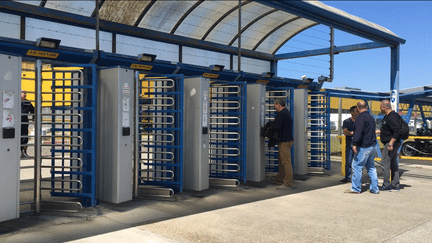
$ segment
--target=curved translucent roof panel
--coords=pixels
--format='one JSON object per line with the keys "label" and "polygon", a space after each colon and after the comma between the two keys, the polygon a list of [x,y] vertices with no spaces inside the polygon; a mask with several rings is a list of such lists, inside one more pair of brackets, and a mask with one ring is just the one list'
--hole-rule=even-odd
{"label": "curved translucent roof panel", "polygon": [[[185,1],[150,0],[99,0],[99,14],[100,20],[161,32],[175,36],[187,37],[192,39],[234,47],[238,47],[239,33],[238,19],[240,6],[238,1],[193,0]],[[380,26],[317,1],[277,1],[241,0],[241,48],[269,54],[274,54],[289,40],[299,33],[318,24],[325,24],[354,34],[390,45],[404,43],[405,41],[384,27]],[[43,1],[32,1],[14,0],[17,2],[29,4],[49,9],[90,17],[94,17],[97,12],[95,0],[81,1],[47,0]]]}
{"label": "curved translucent roof panel", "polygon": [[339,15],[343,16],[358,22],[369,26],[392,35],[393,35],[397,36],[394,33],[387,29],[381,26],[368,21],[356,16],[349,14],[344,11],[338,9],[324,4],[318,1],[308,1],[308,3],[335,13]]}

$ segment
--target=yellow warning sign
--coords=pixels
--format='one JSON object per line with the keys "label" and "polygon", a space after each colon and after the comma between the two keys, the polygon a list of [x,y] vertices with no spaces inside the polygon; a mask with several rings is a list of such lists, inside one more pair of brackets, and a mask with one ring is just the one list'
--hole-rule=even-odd
{"label": "yellow warning sign", "polygon": [[152,69],[153,67],[154,66],[139,64],[134,63],[132,64],[131,64],[130,68],[135,69],[139,69],[148,71]]}
{"label": "yellow warning sign", "polygon": [[209,78],[218,78],[219,76],[219,74],[207,73],[205,73],[201,76]]}
{"label": "yellow warning sign", "polygon": [[29,49],[26,54],[26,55],[31,56],[41,57],[46,58],[57,59],[57,58],[59,55],[59,53],[45,52],[46,51],[31,50]]}
{"label": "yellow warning sign", "polygon": [[257,80],[256,83],[268,84],[269,82],[269,80]]}

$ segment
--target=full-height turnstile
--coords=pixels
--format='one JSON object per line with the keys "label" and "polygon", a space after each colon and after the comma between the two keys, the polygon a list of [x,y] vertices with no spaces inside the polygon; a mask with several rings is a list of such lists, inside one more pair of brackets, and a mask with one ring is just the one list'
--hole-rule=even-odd
{"label": "full-height turnstile", "polygon": [[200,77],[192,77],[184,79],[184,101],[185,103],[184,116],[184,174],[183,178],[184,184],[184,189],[199,191],[201,191],[209,188],[209,116],[210,112],[209,111],[210,103],[209,98],[210,81],[208,78]]}
{"label": "full-height turnstile", "polygon": [[265,139],[261,137],[260,130],[265,125],[266,97],[266,86],[262,84],[247,84],[247,117],[246,128],[248,140],[246,144],[246,181],[260,182],[265,180]]}
{"label": "full-height turnstile", "polygon": [[210,129],[210,185],[219,186],[238,186],[240,182],[246,182],[246,147],[245,143],[246,139],[246,84],[243,82],[212,82],[210,86],[210,115],[209,119]]}
{"label": "full-height turnstile", "polygon": [[[293,97],[294,99],[293,89],[284,87],[284,88],[267,87],[265,99],[265,122],[273,121],[275,118],[277,113],[274,107],[274,103],[275,99],[281,98],[285,100],[287,108],[291,113],[294,121],[295,115],[293,111]],[[279,168],[278,161],[278,148],[277,144],[273,147],[268,147],[269,139],[265,139],[265,169],[267,173],[277,173]]]}
{"label": "full-height turnstile", "polygon": [[0,199],[0,222],[12,219],[18,218],[20,213],[19,206],[19,201],[20,175],[19,171],[20,163],[20,103],[20,88],[21,66],[21,58],[18,57],[0,54],[0,90],[2,98],[2,102],[0,115],[2,128],[0,140],[0,190],[1,194]]}
{"label": "full-height turnstile", "polygon": [[316,91],[312,92],[309,92],[308,103],[308,134],[309,138],[308,143],[308,155],[309,167],[317,167],[327,169],[329,170],[331,165],[330,158],[330,98],[328,92],[321,92]]}
{"label": "full-height turnstile", "polygon": [[167,196],[171,196],[176,192],[183,192],[183,114],[184,100],[183,75],[164,75],[160,77],[149,77],[142,73],[136,71],[135,76],[136,81],[135,104],[135,130],[134,183],[134,195],[137,197],[139,192],[144,195]]}
{"label": "full-height turnstile", "polygon": [[[274,120],[277,113],[274,107],[274,100],[278,98],[285,99],[287,107],[291,113],[293,120],[293,128],[294,144],[291,151],[293,170],[294,174],[303,175],[308,173],[307,154],[307,94],[308,94],[306,89],[296,89],[284,87],[276,88],[278,87],[267,87],[266,96],[266,111],[265,118],[266,122]],[[268,147],[269,140],[266,139],[265,157],[266,159],[266,173],[277,173],[279,168],[278,165],[278,149],[277,145],[273,147]]]}
{"label": "full-height turnstile", "polygon": [[96,144],[97,74],[96,65],[91,64],[85,65],[67,65],[55,63],[44,63],[39,59],[34,63],[27,63],[23,71],[22,85],[27,89],[29,100],[35,104],[34,125],[34,132],[29,135],[29,146],[34,146],[34,153],[30,159],[33,163],[21,166],[21,172],[27,174],[29,170],[34,171],[34,176],[21,180],[21,212],[48,210],[80,210],[82,206],[93,206],[97,205],[96,194]]}
{"label": "full-height turnstile", "polygon": [[97,169],[97,195],[99,200],[115,203],[119,203],[132,200],[133,192],[133,154],[134,96],[134,71],[130,69],[116,67],[112,68],[102,69],[99,72],[98,95],[98,132]]}

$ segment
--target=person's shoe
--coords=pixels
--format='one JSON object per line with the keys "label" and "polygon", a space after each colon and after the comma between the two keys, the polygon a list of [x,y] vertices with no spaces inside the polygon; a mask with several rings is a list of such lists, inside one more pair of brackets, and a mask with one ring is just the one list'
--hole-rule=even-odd
{"label": "person's shoe", "polygon": [[393,189],[391,190],[400,191],[400,187],[398,186],[393,187],[395,186],[390,187]]}
{"label": "person's shoe", "polygon": [[269,183],[278,185],[282,185],[283,183],[282,182],[278,182],[275,178],[276,177],[270,177],[269,179]]}
{"label": "person's shoe", "polygon": [[343,192],[345,193],[356,194],[360,194],[360,192],[354,191],[350,189],[348,189]]}
{"label": "person's shoe", "polygon": [[379,194],[379,190],[376,192],[370,191],[370,193],[375,194]]}
{"label": "person's shoe", "polygon": [[284,184],[283,184],[279,186],[275,189],[282,190],[292,190],[293,188],[293,186],[288,186]]}
{"label": "person's shoe", "polygon": [[341,180],[340,179],[339,183],[347,183],[351,182],[349,179],[345,178]]}
{"label": "person's shoe", "polygon": [[392,190],[391,186],[386,186],[388,187],[380,187],[379,190],[382,191],[391,192]]}

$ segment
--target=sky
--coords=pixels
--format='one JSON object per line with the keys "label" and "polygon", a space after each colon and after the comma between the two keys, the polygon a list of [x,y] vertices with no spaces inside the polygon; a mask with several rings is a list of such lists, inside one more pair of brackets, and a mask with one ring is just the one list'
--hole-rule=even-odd
{"label": "sky", "polygon": [[[407,41],[400,46],[400,57],[399,90],[428,85],[432,85],[432,1],[321,1],[325,4],[342,10],[348,13],[384,27]],[[360,89],[364,91],[379,91],[386,92],[390,91],[390,47],[383,48],[343,53],[334,56],[334,82],[324,84],[322,88],[332,88],[347,87]],[[321,74],[329,76],[329,56],[319,56],[310,58],[294,59],[278,62],[278,76],[286,77],[299,78],[304,74],[315,79]],[[298,35],[297,39],[289,42],[277,53],[284,53],[297,51],[301,48],[311,50],[329,47],[329,27],[320,25],[310,30]],[[371,42],[370,40],[337,30],[335,30],[334,40],[336,46],[348,45]]]}

